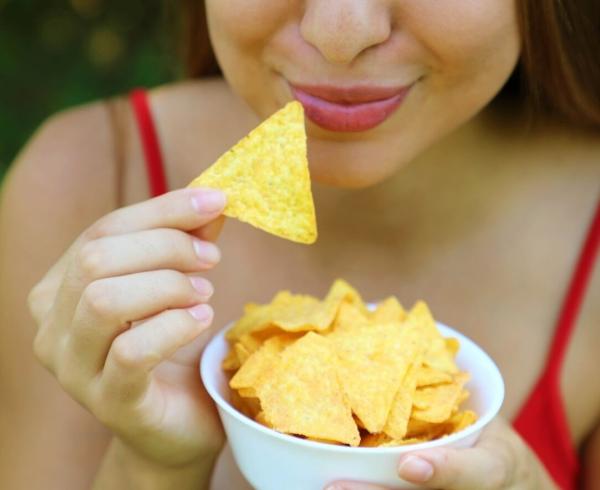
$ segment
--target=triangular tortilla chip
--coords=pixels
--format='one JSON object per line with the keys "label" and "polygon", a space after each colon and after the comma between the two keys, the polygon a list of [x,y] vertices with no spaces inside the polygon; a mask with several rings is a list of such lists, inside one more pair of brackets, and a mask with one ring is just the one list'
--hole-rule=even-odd
{"label": "triangular tortilla chip", "polygon": [[302,105],[296,101],[288,104],[252,131],[199,176],[190,183],[187,187],[204,187],[222,189],[229,199],[223,214],[241,220],[275,235],[302,243],[314,243],[317,237],[316,220],[306,153],[306,138]]}
{"label": "triangular tortilla chip", "polygon": [[312,438],[335,441],[357,447],[361,438],[352,416],[351,409],[344,395],[337,371],[336,355],[328,339],[313,332],[309,332],[285,350],[281,355],[277,363],[266,372],[257,390],[265,418],[273,428],[281,432],[301,435]]}

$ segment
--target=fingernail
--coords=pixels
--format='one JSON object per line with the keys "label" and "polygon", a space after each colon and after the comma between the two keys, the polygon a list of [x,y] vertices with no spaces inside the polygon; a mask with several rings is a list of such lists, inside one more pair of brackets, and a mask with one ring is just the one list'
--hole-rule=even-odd
{"label": "fingernail", "polygon": [[194,238],[193,243],[195,251],[200,261],[207,265],[215,265],[220,261],[221,257],[220,251],[218,247],[214,244],[210,242],[204,241]]}
{"label": "fingernail", "polygon": [[194,319],[200,322],[207,324],[211,322],[213,316],[213,312],[212,308],[208,305],[204,304],[200,304],[188,309],[188,311]]}
{"label": "fingernail", "polygon": [[226,196],[221,190],[203,189],[195,192],[192,197],[192,204],[195,210],[200,214],[211,214],[220,211],[225,207],[226,201]]}
{"label": "fingernail", "polygon": [[412,482],[421,483],[428,481],[433,475],[433,467],[429,462],[417,456],[409,455],[401,462],[398,469],[400,476],[404,479],[412,481]]}
{"label": "fingernail", "polygon": [[203,278],[199,277],[190,277],[190,280],[194,288],[201,296],[203,300],[207,300],[211,297],[214,292],[212,285],[209,281]]}

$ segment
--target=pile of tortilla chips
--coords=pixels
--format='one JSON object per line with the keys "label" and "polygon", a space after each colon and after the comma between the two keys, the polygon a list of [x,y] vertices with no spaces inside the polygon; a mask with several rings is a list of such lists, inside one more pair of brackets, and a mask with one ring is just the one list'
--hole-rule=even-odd
{"label": "pile of tortilla chips", "polygon": [[459,406],[470,395],[464,387],[470,376],[459,370],[453,360],[460,346],[456,339],[442,337],[426,304],[420,301],[407,313],[395,297],[388,298],[370,312],[357,292],[343,280],[336,280],[323,302],[311,296],[279,292],[268,305],[247,304],[244,315],[225,335],[232,348],[223,362],[223,369],[231,373],[232,403],[243,413],[260,423],[281,432],[321,442],[354,446],[393,446],[427,441],[456,432],[472,424],[478,418],[472,410],[459,411]]}

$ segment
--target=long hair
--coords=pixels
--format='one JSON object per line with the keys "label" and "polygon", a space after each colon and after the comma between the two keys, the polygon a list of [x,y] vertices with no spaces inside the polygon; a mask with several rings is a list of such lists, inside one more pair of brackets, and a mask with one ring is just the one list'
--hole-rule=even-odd
{"label": "long hair", "polygon": [[[521,58],[505,90],[513,92],[537,117],[556,116],[577,124],[600,128],[600,0],[517,0],[517,14],[522,44]],[[182,12],[182,46],[186,75],[195,78],[218,75],[220,71],[210,44],[203,0],[181,0]]]}

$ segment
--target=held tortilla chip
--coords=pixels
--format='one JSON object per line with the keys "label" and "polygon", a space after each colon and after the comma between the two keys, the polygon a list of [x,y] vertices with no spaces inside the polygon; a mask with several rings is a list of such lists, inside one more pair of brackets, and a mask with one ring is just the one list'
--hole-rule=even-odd
{"label": "held tortilla chip", "polygon": [[222,189],[228,197],[224,214],[241,220],[275,235],[300,243],[313,244],[317,237],[316,220],[306,153],[306,138],[302,105],[296,101],[288,104],[252,131],[199,176],[190,183],[187,187],[204,187]]}

